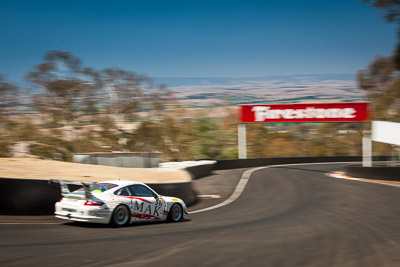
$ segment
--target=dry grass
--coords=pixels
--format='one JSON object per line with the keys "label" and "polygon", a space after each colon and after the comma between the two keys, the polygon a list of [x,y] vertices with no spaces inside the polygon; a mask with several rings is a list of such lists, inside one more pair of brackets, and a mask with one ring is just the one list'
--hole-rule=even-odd
{"label": "dry grass", "polygon": [[5,178],[36,179],[48,180],[51,179],[60,179],[86,181],[95,182],[100,181],[117,179],[126,180],[132,180],[147,183],[158,183],[185,182],[191,180],[190,174],[185,171],[175,170],[146,169],[142,168],[126,168],[84,164],[27,158],[0,158],[0,177]]}

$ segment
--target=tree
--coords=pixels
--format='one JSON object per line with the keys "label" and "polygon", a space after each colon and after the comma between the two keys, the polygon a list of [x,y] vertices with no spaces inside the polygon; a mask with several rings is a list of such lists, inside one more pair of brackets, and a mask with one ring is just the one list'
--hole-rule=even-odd
{"label": "tree", "polygon": [[225,127],[220,118],[204,117],[196,120],[195,125],[195,132],[193,135],[196,140],[195,145],[194,143],[195,154],[197,158],[222,159],[229,159],[237,156],[236,145],[237,147],[236,138],[236,132],[231,131]]}
{"label": "tree", "polygon": [[10,107],[15,104],[17,97],[18,91],[18,87],[14,84],[6,80],[5,76],[4,76],[0,74],[0,121],[6,119],[7,115],[7,110],[10,110]]}
{"label": "tree", "polygon": [[108,114],[116,124],[121,124],[124,122],[132,122],[137,119],[136,115],[143,101],[143,90],[150,83],[150,79],[143,75],[139,75],[131,71],[127,71],[117,68],[108,68],[97,72],[95,78],[97,85],[108,97],[107,106]]}
{"label": "tree", "polygon": [[367,3],[377,8],[383,9],[385,13],[384,18],[389,22],[391,22],[400,21],[400,1],[398,0],[362,0],[362,2]]}
{"label": "tree", "polygon": [[[362,0],[362,2],[367,3],[377,8],[382,10],[384,12],[383,16],[386,21],[392,23],[396,23],[400,25],[400,0]],[[397,32],[398,40],[397,42],[393,60],[396,69],[400,71],[400,26]]]}
{"label": "tree", "polygon": [[161,84],[156,87],[156,90],[154,90],[149,94],[148,99],[150,104],[149,105],[149,109],[151,110],[150,114],[150,118],[152,119],[159,120],[162,116],[163,112],[167,109],[167,104],[171,104],[173,101],[173,95],[171,91],[167,89],[167,85],[165,84]]}
{"label": "tree", "polygon": [[8,156],[9,150],[12,140],[15,136],[14,130],[16,125],[15,121],[11,119],[11,114],[17,110],[14,109],[16,102],[19,88],[14,84],[6,80],[5,76],[0,75],[0,157]]}
{"label": "tree", "polygon": [[87,68],[81,67],[80,59],[68,52],[60,51],[48,51],[44,57],[44,62],[37,65],[26,77],[29,82],[36,87],[36,93],[33,98],[33,102],[34,106],[40,113],[45,114],[51,119],[54,125],[73,127],[77,122],[78,117],[85,114],[85,111],[93,110],[96,87],[93,80],[93,73],[89,73]]}
{"label": "tree", "polygon": [[109,68],[98,71],[94,75],[97,86],[106,96],[106,107],[108,115],[113,121],[119,131],[125,134],[132,134],[132,132],[124,130],[124,124],[131,124],[138,121],[140,112],[152,120],[161,120],[164,111],[166,107],[166,103],[170,101],[172,97],[170,92],[164,84],[155,86],[152,80],[148,76],[138,74],[132,71],[128,71],[117,68]]}
{"label": "tree", "polygon": [[384,57],[378,56],[366,69],[359,71],[358,76],[359,87],[366,91],[368,100],[371,101],[372,109],[372,119],[379,120],[400,121],[400,73],[395,68],[394,57]]}
{"label": "tree", "polygon": [[[81,141],[92,137],[92,142],[102,149],[125,150],[129,148],[127,142],[134,134],[133,129],[137,128],[139,120],[151,119],[155,121],[161,121],[163,113],[166,107],[166,102],[172,98],[165,85],[154,86],[151,79],[144,75],[139,75],[134,72],[116,68],[108,68],[100,70],[82,66],[80,59],[69,52],[61,51],[48,51],[43,58],[43,62],[35,66],[33,70],[25,78],[34,86],[32,102],[34,108],[42,118],[42,122],[51,128],[52,134],[61,140],[68,141],[72,144],[72,152],[81,151],[86,148]],[[153,125],[145,125],[144,132],[148,129],[153,130]],[[151,145],[147,149],[155,147]]]}

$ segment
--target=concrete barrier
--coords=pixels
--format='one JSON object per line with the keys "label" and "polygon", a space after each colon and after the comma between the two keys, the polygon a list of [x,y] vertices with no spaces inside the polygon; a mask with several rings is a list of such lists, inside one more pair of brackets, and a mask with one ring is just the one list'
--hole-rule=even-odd
{"label": "concrete barrier", "polygon": [[148,183],[147,185],[149,186],[158,193],[165,196],[172,196],[177,197],[183,200],[187,206],[189,206],[193,204],[197,199],[197,195],[195,191],[192,186],[192,182],[185,182],[177,183],[179,182],[175,183],[171,183],[155,184]]}
{"label": "concrete barrier", "polygon": [[396,181],[400,181],[400,167],[398,166],[385,166],[367,167],[363,167],[359,165],[352,165],[344,167],[345,174],[352,177],[360,178],[373,179],[381,180]]}
{"label": "concrete barrier", "polygon": [[159,167],[160,169],[171,170],[185,170],[191,174],[192,179],[197,179],[206,176],[211,175],[212,171],[214,170],[214,166],[216,162],[215,160],[197,160],[199,161],[195,161],[173,162],[167,162],[161,163]]}
{"label": "concrete barrier", "polygon": [[230,160],[218,160],[215,166],[215,170],[220,170],[240,168],[246,168],[263,166],[272,165],[286,164],[307,163],[312,163],[335,162],[355,162],[363,160],[361,156],[346,156],[344,157],[303,157],[281,158],[258,158],[252,159]]}
{"label": "concrete barrier", "polygon": [[211,175],[213,170],[214,170],[214,165],[216,164],[203,164],[205,165],[201,165],[188,167],[185,168],[191,175],[193,179],[196,179],[210,175]]}
{"label": "concrete barrier", "polygon": [[[48,180],[21,179],[7,178],[0,178],[0,214],[15,215],[50,215],[54,214],[54,205],[62,197],[59,184],[50,184]],[[180,182],[182,183],[149,184],[148,185],[161,195],[178,197],[185,201],[187,205],[193,204],[196,200],[196,194],[192,187],[192,182]]]}
{"label": "concrete barrier", "polygon": [[54,213],[54,205],[61,197],[60,185],[56,184],[51,184],[46,180],[19,179],[7,178],[0,178],[0,214],[29,215],[45,215]]}

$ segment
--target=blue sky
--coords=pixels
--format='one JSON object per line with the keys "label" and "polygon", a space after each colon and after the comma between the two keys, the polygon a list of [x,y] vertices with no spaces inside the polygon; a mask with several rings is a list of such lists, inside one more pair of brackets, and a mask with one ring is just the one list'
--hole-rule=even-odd
{"label": "blue sky", "polygon": [[396,25],[384,23],[377,10],[358,0],[279,0],[274,1],[238,0],[165,0],[95,1],[87,0],[17,1],[1,0],[0,5],[0,73],[17,82],[40,61],[47,50],[60,50],[69,51],[81,58],[84,65],[96,68],[118,67],[154,77],[249,77],[279,75],[337,73],[352,74],[365,67],[377,55],[391,55],[396,41]]}

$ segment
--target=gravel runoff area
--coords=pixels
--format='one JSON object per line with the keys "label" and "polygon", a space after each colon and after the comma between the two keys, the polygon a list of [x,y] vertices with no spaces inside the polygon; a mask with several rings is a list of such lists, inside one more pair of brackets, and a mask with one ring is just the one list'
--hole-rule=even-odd
{"label": "gravel runoff area", "polygon": [[0,177],[5,178],[36,179],[48,180],[51,179],[61,179],[94,182],[117,179],[138,181],[145,183],[162,183],[185,182],[191,181],[191,176],[186,170],[155,168],[127,168],[85,164],[28,158],[0,158]]}

